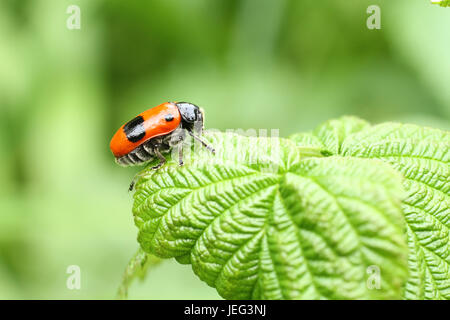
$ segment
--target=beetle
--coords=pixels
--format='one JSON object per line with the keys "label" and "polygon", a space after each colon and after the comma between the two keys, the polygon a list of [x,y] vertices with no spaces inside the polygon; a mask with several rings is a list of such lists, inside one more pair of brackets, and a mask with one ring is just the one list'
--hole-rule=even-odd
{"label": "beetle", "polygon": [[[111,140],[110,147],[117,163],[122,166],[129,166],[140,165],[158,158],[160,163],[150,169],[157,170],[166,163],[166,159],[163,154],[168,153],[175,146],[180,144],[178,151],[178,162],[181,167],[183,164],[183,154],[181,142],[186,138],[186,132],[212,153],[215,154],[215,149],[212,147],[200,137],[204,124],[204,111],[196,105],[186,102],[166,102],[143,112],[119,128]],[[130,190],[132,190],[134,183],[130,184]],[[199,135],[195,132],[199,130]]]}

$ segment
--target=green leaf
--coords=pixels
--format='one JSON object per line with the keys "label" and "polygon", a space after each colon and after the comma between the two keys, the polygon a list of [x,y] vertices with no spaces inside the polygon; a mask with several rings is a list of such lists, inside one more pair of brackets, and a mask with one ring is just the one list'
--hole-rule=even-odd
{"label": "green leaf", "polygon": [[343,144],[342,151],[343,155],[371,158],[378,158],[387,162],[404,175],[404,185],[409,194],[403,203],[403,210],[407,224],[408,240],[410,249],[409,262],[410,277],[406,285],[405,297],[409,299],[450,299],[450,236],[449,232],[450,224],[450,133],[439,130],[412,125],[405,125],[389,123],[378,125],[354,135]]}
{"label": "green leaf", "polygon": [[[450,171],[449,167],[450,149],[450,132],[413,125],[407,125],[396,123],[386,123],[375,126],[364,126],[360,129],[354,130],[352,134],[342,134],[342,130],[334,130],[330,137],[329,131],[321,129],[315,130],[307,140],[301,135],[296,135],[292,137],[298,144],[302,145],[304,141],[316,141],[316,143],[305,143],[309,146],[324,147],[339,155],[364,158],[379,159],[388,163],[404,176],[404,185],[409,195],[403,200],[403,210],[407,224],[408,245],[410,249],[409,256],[409,270],[410,276],[405,288],[405,299],[450,299],[450,250],[449,243],[450,213]],[[334,121],[334,128],[349,127],[349,122],[354,122],[348,118],[342,118]]]}
{"label": "green leaf", "polygon": [[304,146],[321,147],[325,148],[332,154],[339,155],[342,142],[350,135],[370,126],[368,122],[353,116],[346,116],[341,118],[328,121],[318,127],[314,131],[307,133],[300,133],[292,135],[290,139],[296,142],[300,146]]}
{"label": "green leaf", "polygon": [[[403,196],[401,178],[391,167],[380,161],[347,157],[323,157],[328,154],[322,146],[298,147],[293,141],[285,139],[253,138],[229,134],[214,133],[205,136],[217,150],[216,157],[200,150],[181,168],[171,161],[162,169],[156,172],[145,168],[136,186],[133,211],[139,232],[138,240],[143,250],[162,258],[175,258],[182,263],[191,263],[194,272],[204,281],[215,288],[225,299],[355,299],[400,298],[407,275],[406,257],[407,251],[403,217],[400,207]],[[381,290],[372,289],[367,285],[368,269],[375,266],[381,271]],[[339,137],[323,140],[337,150],[345,136],[356,130],[352,127],[344,126]]]}
{"label": "green leaf", "polygon": [[438,4],[442,7],[450,7],[450,0],[432,0],[431,2],[434,4]]}

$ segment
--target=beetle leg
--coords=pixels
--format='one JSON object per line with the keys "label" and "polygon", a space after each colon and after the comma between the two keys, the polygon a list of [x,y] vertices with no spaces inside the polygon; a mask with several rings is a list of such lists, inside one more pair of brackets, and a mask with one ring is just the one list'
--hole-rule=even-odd
{"label": "beetle leg", "polygon": [[160,168],[166,163],[166,159],[165,158],[161,153],[158,148],[155,147],[153,150],[156,155],[160,161],[157,165],[152,167],[151,170],[156,170]]}
{"label": "beetle leg", "polygon": [[202,140],[202,139],[198,136],[193,133],[194,132],[188,131],[191,136],[196,140],[198,141],[207,149],[212,153],[215,154],[215,149]]}
{"label": "beetle leg", "polygon": [[178,154],[179,166],[183,166],[184,162],[183,161],[183,149],[182,144],[183,146],[182,142],[180,145],[179,143],[178,150]]}

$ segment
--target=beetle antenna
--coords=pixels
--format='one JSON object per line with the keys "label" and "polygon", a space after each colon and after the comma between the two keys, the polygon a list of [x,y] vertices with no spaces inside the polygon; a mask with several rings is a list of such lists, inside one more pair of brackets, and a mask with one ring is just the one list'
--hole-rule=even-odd
{"label": "beetle antenna", "polygon": [[199,107],[199,110],[202,116],[202,126],[201,130],[203,131],[204,129],[205,117],[205,113],[203,108]]}

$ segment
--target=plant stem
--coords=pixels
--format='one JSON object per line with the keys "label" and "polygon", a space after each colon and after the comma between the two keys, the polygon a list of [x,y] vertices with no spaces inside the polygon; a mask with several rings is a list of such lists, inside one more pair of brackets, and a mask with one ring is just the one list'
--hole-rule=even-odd
{"label": "plant stem", "polygon": [[152,255],[145,253],[140,247],[129,262],[127,266],[123,275],[121,283],[118,289],[117,295],[117,299],[127,299],[128,295],[128,289],[131,284],[136,277],[139,277],[141,280],[144,279],[147,273],[147,269],[152,266],[159,264],[162,260]]}

